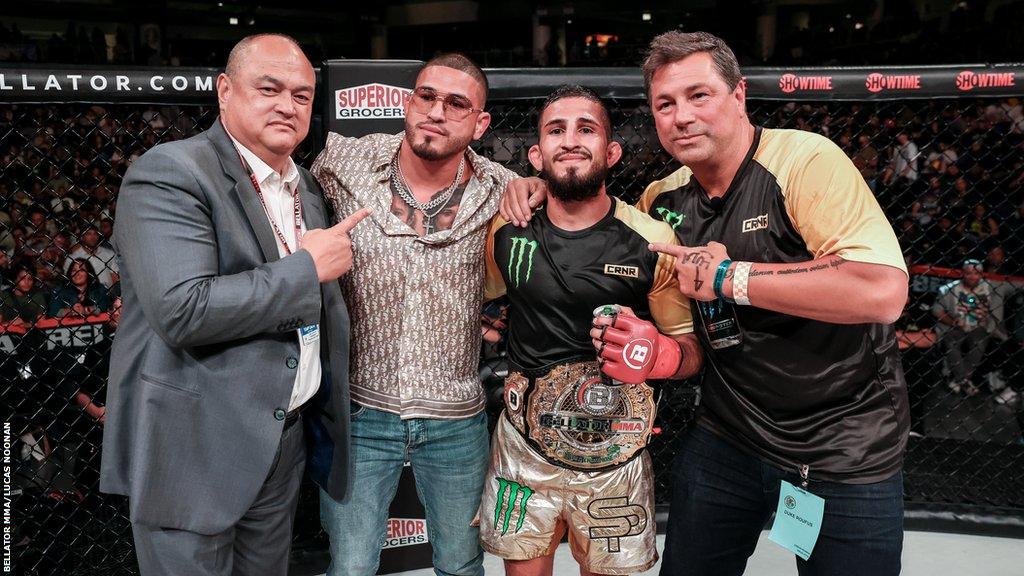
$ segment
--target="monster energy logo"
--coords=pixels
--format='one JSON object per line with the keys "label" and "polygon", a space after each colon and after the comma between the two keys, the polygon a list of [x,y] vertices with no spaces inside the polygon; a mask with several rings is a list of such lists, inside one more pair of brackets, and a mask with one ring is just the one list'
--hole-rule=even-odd
{"label": "monster energy logo", "polygon": [[516,287],[520,287],[520,275],[522,271],[524,256],[526,260],[527,264],[524,276],[522,282],[528,282],[532,271],[532,266],[533,256],[538,245],[535,240],[529,240],[524,237],[512,237],[508,270],[508,277],[515,282]]}
{"label": "monster energy logo", "polygon": [[656,211],[670,227],[674,230],[680,226],[685,219],[685,215],[677,213],[663,207],[657,207]]}
{"label": "monster energy logo", "polygon": [[[521,528],[526,515],[527,502],[535,491],[530,488],[500,477],[496,477],[498,484],[494,514],[494,530],[500,530],[503,535],[508,531],[514,508],[519,508],[513,533],[518,532]],[[520,498],[517,506],[517,498]]]}

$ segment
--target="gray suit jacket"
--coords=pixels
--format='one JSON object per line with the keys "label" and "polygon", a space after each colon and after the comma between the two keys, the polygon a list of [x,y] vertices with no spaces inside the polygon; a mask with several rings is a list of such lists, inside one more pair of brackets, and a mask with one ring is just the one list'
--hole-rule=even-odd
{"label": "gray suit jacket", "polygon": [[[123,311],[112,352],[101,470],[101,490],[128,496],[132,521],[213,535],[235,524],[250,507],[269,472],[281,435],[299,356],[297,328],[319,321],[324,378],[313,406],[303,414],[315,432],[318,479],[336,500],[344,497],[349,476],[348,315],[338,282],[320,284],[311,256],[304,250],[279,259],[274,232],[228,135],[218,120],[210,130],[187,140],[159,145],[141,156],[127,172],[119,193],[114,243],[120,265]],[[303,215],[308,229],[329,226],[319,186],[306,170],[300,168]]]}

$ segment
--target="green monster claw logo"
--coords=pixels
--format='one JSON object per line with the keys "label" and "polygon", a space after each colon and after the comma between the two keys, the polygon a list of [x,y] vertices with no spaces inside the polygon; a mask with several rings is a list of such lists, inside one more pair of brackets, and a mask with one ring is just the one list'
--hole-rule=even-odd
{"label": "green monster claw logo", "polygon": [[670,227],[674,230],[682,224],[686,217],[684,214],[676,213],[663,207],[657,207],[656,211]]}
{"label": "green monster claw logo", "polygon": [[516,287],[520,287],[520,275],[525,254],[527,265],[525,276],[522,281],[524,283],[529,281],[532,270],[532,264],[533,256],[538,245],[537,241],[528,239],[524,237],[512,237],[508,270],[508,277],[515,282]]}
{"label": "green monster claw logo", "polygon": [[[513,533],[517,533],[521,528],[526,515],[527,502],[535,491],[530,488],[500,477],[496,477],[498,484],[496,502],[494,512],[494,530],[501,530],[502,535],[507,533],[514,508],[518,508],[518,515]],[[517,506],[516,502],[520,494],[522,495]],[[504,514],[501,513],[504,508]]]}

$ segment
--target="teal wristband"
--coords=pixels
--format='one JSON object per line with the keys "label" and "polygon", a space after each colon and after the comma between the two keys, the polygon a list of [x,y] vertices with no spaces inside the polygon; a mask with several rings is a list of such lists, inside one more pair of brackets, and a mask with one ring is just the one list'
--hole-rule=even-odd
{"label": "teal wristband", "polygon": [[724,259],[718,266],[714,277],[713,288],[715,294],[719,299],[726,300],[725,296],[722,291],[725,278],[728,270],[732,262],[730,259]]}

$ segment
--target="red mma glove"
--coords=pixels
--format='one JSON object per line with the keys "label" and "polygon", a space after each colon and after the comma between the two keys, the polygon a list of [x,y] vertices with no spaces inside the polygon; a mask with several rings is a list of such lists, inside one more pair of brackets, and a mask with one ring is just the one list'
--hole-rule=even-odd
{"label": "red mma glove", "polygon": [[[682,353],[678,343],[671,338],[660,333],[653,323],[637,318],[628,308],[611,305],[599,307],[594,311],[595,319],[594,328],[601,333],[595,338],[599,341],[598,356],[603,371],[607,376],[625,383],[638,384],[650,379],[664,379],[673,376],[678,370],[682,360]],[[611,323],[598,321],[601,318],[611,318]]]}

